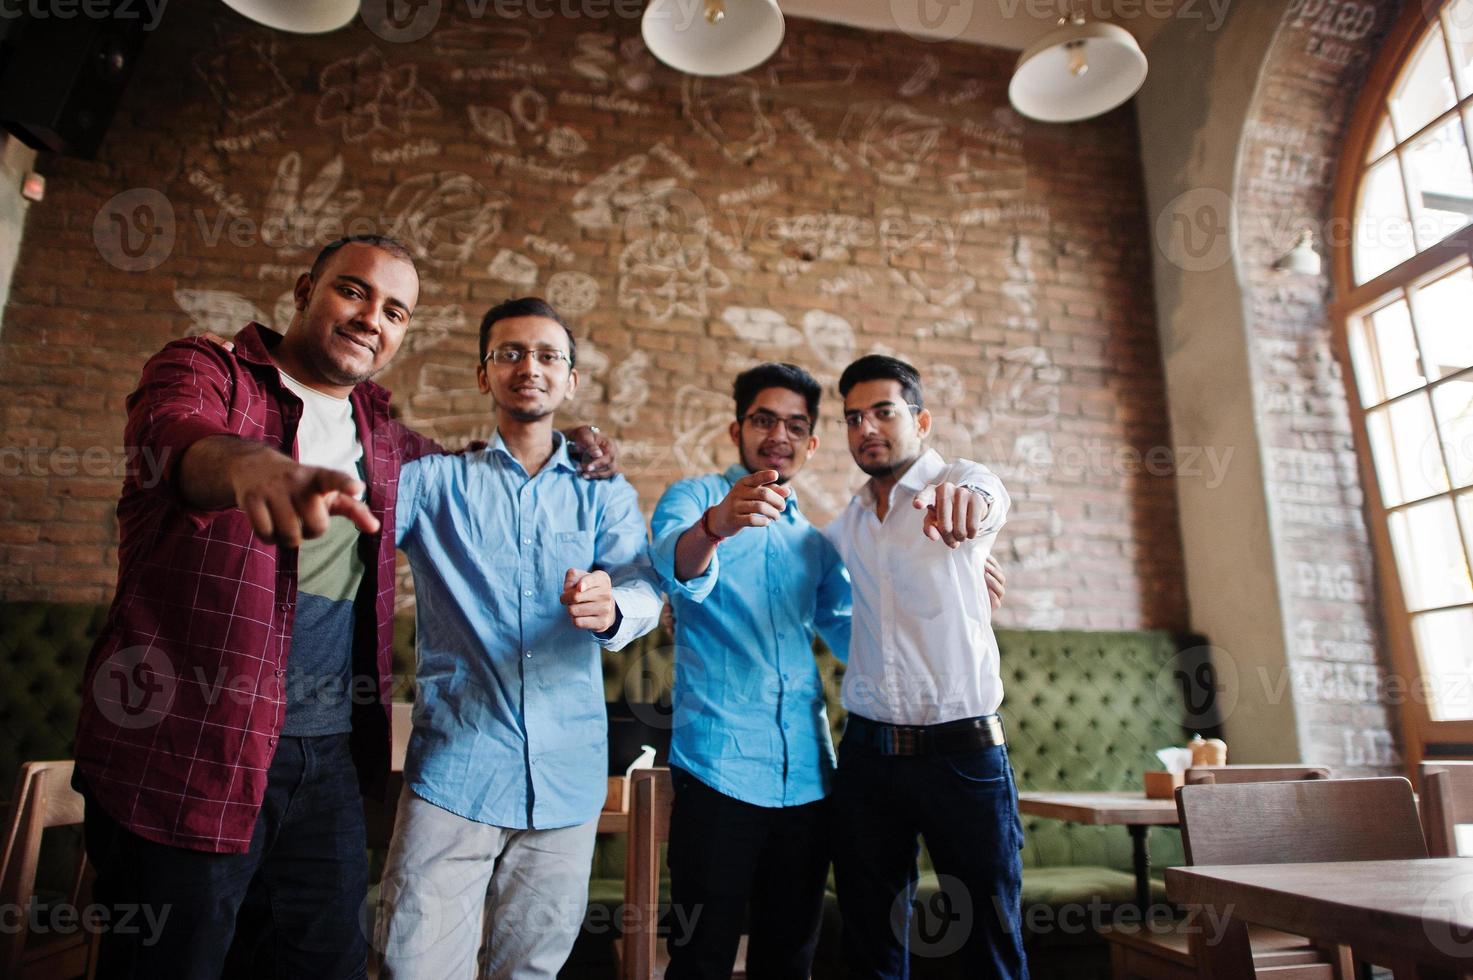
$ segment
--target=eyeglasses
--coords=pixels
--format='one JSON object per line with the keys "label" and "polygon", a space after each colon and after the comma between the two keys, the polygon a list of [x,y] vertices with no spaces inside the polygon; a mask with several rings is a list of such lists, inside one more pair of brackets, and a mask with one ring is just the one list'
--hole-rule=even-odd
{"label": "eyeglasses", "polygon": [[860,429],[866,419],[872,422],[878,427],[886,426],[902,416],[902,408],[907,408],[913,413],[920,411],[920,406],[907,403],[903,406],[893,405],[883,405],[861,410],[850,410],[845,412],[843,416],[843,422],[848,429],[853,430]]}
{"label": "eyeglasses", "polygon": [[748,414],[743,420],[750,422],[759,432],[768,432],[774,430],[777,425],[781,424],[785,426],[788,433],[793,439],[805,439],[812,433],[812,423],[806,416],[795,416],[783,418],[766,411],[759,410]]}
{"label": "eyeglasses", "polygon": [[499,365],[515,365],[530,356],[542,367],[551,368],[562,362],[567,362],[571,368],[571,361],[567,352],[554,348],[537,348],[529,350],[517,347],[504,347],[492,351],[486,355],[482,362],[491,361]]}

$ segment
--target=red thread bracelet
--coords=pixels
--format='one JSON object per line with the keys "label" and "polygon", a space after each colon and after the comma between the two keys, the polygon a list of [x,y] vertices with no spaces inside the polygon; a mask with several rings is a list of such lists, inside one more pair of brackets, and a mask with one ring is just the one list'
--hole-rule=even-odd
{"label": "red thread bracelet", "polygon": [[711,528],[709,522],[710,509],[708,508],[703,514],[699,522],[699,527],[713,545],[718,545],[727,538],[717,535]]}

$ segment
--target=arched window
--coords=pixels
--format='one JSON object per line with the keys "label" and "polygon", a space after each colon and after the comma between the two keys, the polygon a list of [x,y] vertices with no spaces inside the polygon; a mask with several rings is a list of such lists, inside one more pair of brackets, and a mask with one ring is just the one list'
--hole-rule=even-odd
{"label": "arched window", "polygon": [[1408,4],[1368,79],[1345,146],[1336,201],[1337,227],[1351,231],[1335,242],[1336,305],[1358,445],[1390,637],[1404,714],[1409,761],[1449,751],[1473,753],[1473,419],[1473,154],[1473,0],[1420,0]]}

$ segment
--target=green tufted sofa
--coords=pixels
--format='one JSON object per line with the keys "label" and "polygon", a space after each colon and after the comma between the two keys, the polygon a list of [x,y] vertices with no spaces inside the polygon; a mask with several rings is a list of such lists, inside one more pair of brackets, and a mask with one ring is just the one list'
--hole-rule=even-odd
{"label": "green tufted sofa", "polygon": [[[1006,695],[1003,710],[1020,789],[1119,789],[1139,787],[1142,770],[1155,767],[1154,749],[1183,742],[1181,696],[1159,681],[1185,643],[1165,632],[997,631]],[[21,761],[70,755],[83,665],[106,610],[90,605],[0,602],[0,660],[9,681],[0,688],[0,791],[8,796]],[[1131,843],[1124,828],[1083,826],[1025,816],[1024,881],[1025,928],[1035,976],[1105,976],[1108,962],[1099,939],[1076,920],[1060,919],[1058,910],[1070,904],[1108,909],[1132,900]],[[589,922],[564,975],[612,977],[611,927],[622,899],[625,844],[622,837],[603,838],[595,855]],[[606,694],[610,701],[658,702],[668,691],[675,653],[668,636],[659,630],[624,651],[604,656]],[[840,976],[837,914],[831,895],[815,977]],[[396,632],[397,689],[412,697],[413,624],[404,618]],[[836,729],[843,723],[837,695],[844,667],[821,649],[818,656]],[[1155,871],[1183,860],[1175,831],[1157,829],[1150,838]],[[916,958],[917,977],[954,975],[954,963]],[[923,852],[922,902],[935,892],[935,883]]]}

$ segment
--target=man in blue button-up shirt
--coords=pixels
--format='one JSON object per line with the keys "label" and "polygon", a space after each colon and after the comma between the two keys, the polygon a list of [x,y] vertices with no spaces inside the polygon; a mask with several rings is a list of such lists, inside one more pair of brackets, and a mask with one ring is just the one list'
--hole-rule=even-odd
{"label": "man in blue button-up shirt", "polygon": [[599,646],[616,650],[656,626],[662,604],[635,492],[625,479],[583,480],[552,420],[554,411],[577,387],[574,338],[553,309],[539,300],[523,298],[493,308],[482,322],[479,386],[498,406],[498,429],[489,447],[479,453],[423,458],[402,469],[396,531],[414,573],[417,600],[418,694],[401,798],[385,876],[384,976],[433,978],[474,976],[484,914],[489,949],[481,976],[522,980],[556,977],[583,920],[597,819],[606,790],[607,725]]}
{"label": "man in blue button-up shirt", "polygon": [[819,445],[815,431],[821,387],[808,373],[790,364],[764,364],[738,376],[735,386],[736,416],[729,429],[743,461],[725,472],[674,483],[658,503],[653,520],[655,564],[670,595],[677,629],[671,761],[675,790],[669,853],[673,901],[691,923],[685,935],[671,935],[668,979],[729,978],[750,904],[749,975],[770,978],[807,978],[816,943],[829,858],[826,798],[835,764],[824,696],[812,648],[816,630],[840,659],[849,653],[850,581],[834,548],[802,513],[789,482]]}

